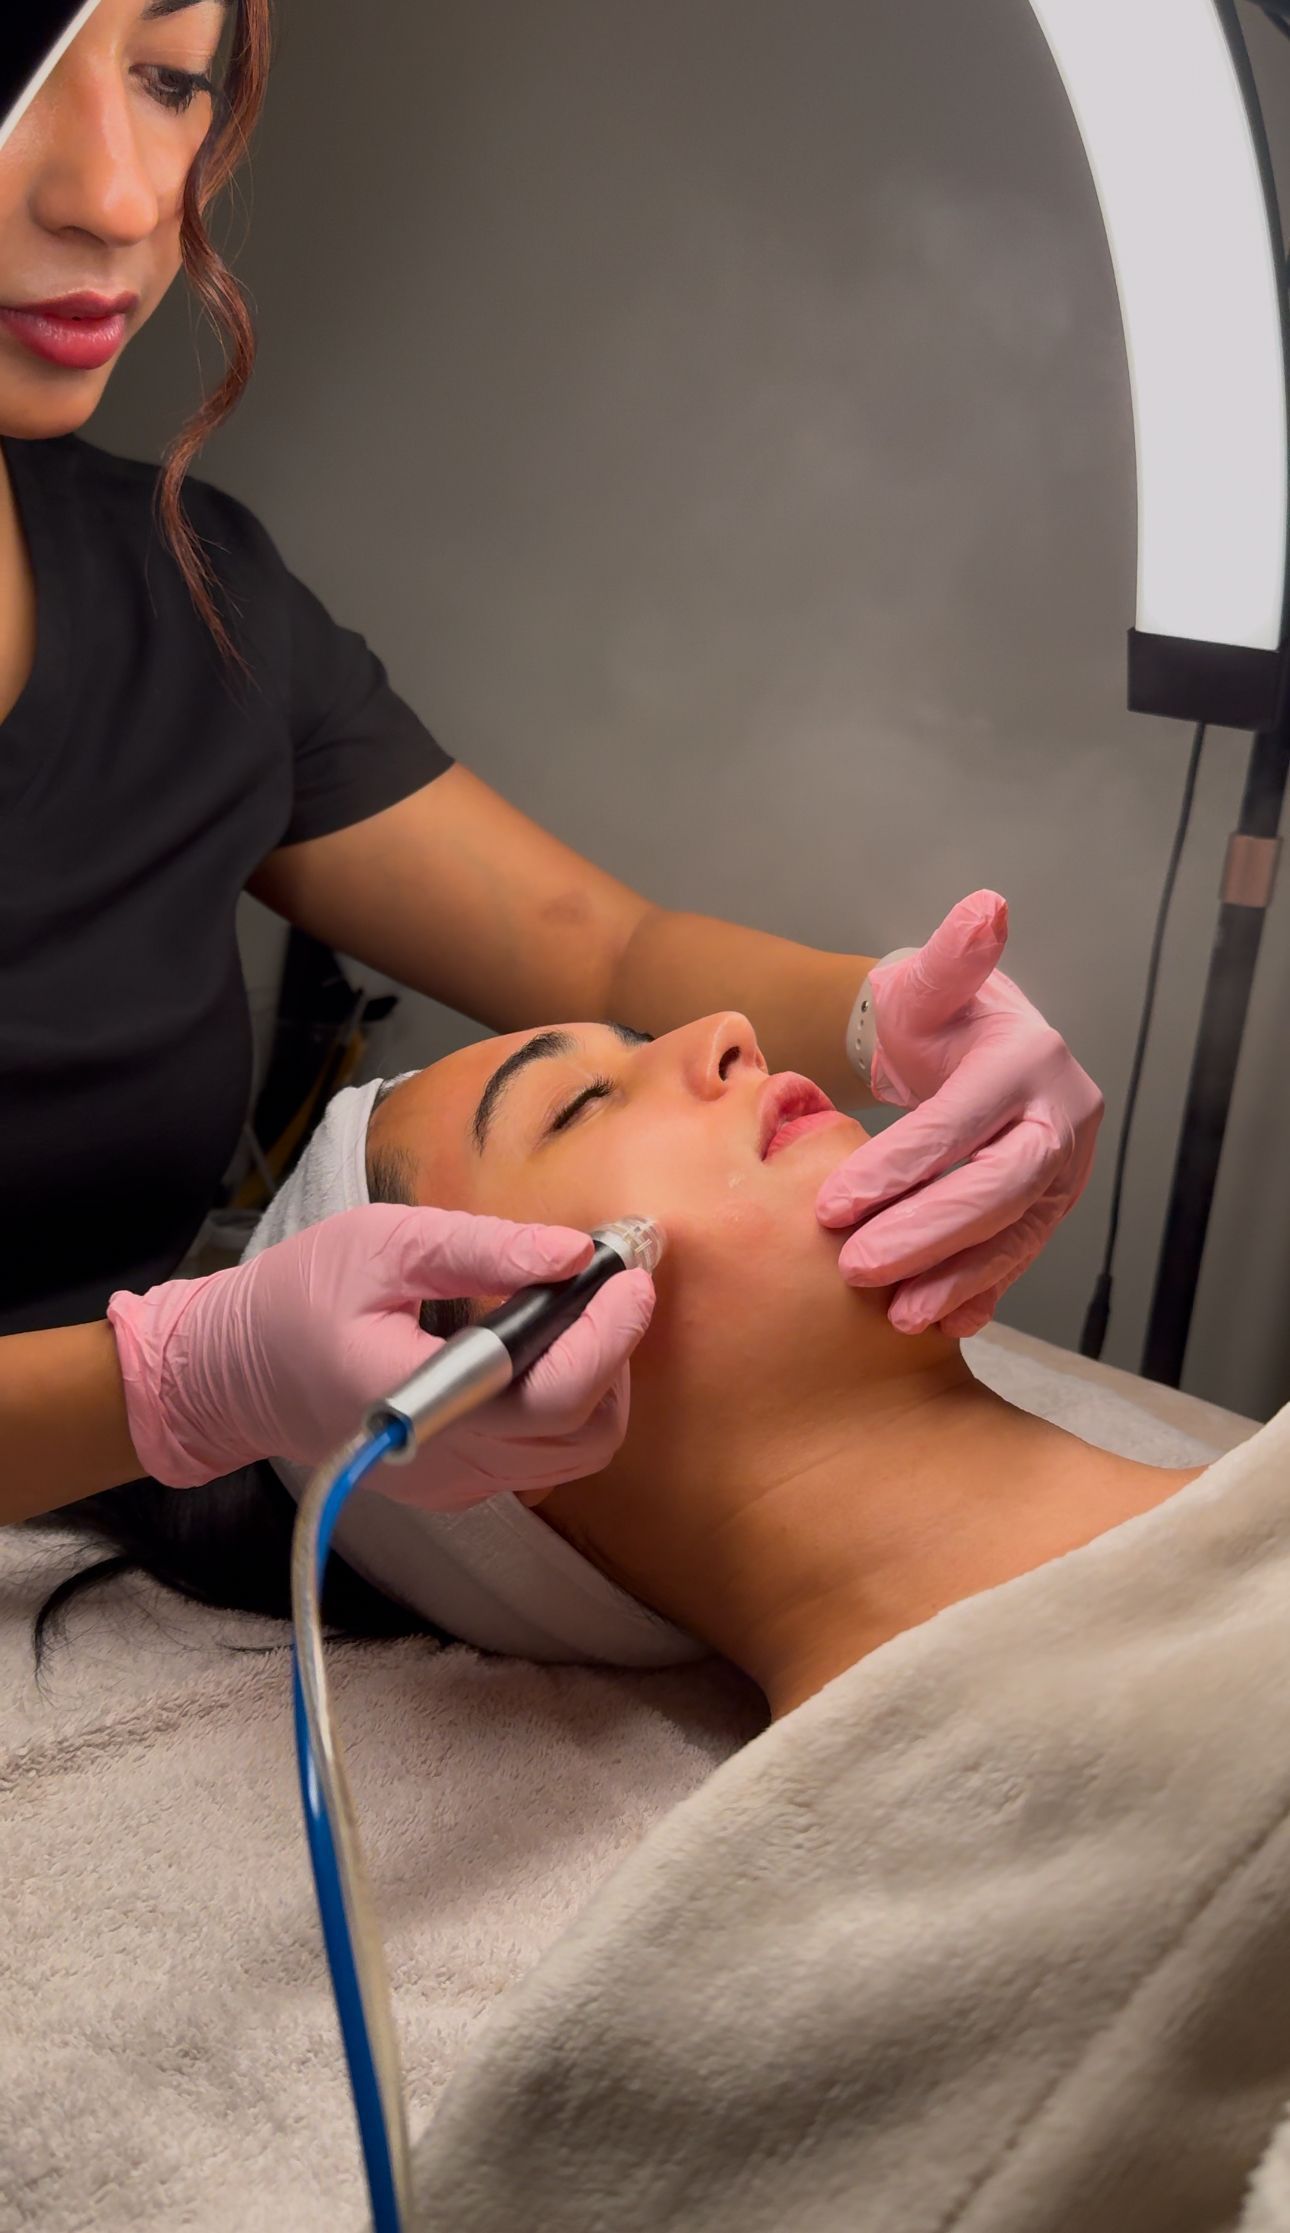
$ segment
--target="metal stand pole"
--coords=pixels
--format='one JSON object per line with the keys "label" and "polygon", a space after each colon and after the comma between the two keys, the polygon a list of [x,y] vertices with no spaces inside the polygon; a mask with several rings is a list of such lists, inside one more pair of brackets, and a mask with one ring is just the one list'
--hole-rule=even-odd
{"label": "metal stand pole", "polygon": [[1229,840],[1218,919],[1185,1106],[1141,1367],[1143,1376],[1171,1386],[1180,1385],[1216,1181],[1266,913],[1271,897],[1282,840],[1277,835],[1290,766],[1290,709],[1272,729],[1255,734],[1237,829]]}

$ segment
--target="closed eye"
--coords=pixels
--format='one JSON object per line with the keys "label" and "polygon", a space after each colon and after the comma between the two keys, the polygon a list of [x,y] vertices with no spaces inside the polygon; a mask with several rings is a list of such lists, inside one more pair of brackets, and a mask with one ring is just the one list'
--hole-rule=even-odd
{"label": "closed eye", "polygon": [[215,94],[214,82],[209,73],[197,73],[177,68],[158,65],[141,65],[139,73],[151,97],[162,107],[176,114],[183,114],[201,94]]}
{"label": "closed eye", "polygon": [[549,1128],[548,1136],[560,1132],[573,1122],[584,1107],[594,1100],[603,1099],[613,1094],[614,1086],[611,1080],[600,1077],[579,1092],[556,1117]]}

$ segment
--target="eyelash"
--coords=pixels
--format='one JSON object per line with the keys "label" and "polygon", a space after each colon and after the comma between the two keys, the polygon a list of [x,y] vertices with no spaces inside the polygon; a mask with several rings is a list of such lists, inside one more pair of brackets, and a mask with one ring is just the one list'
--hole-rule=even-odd
{"label": "eyelash", "polygon": [[613,1082],[600,1076],[585,1088],[564,1108],[551,1125],[550,1130],[552,1134],[558,1133],[569,1125],[585,1105],[594,1100],[606,1098],[614,1092]]}
{"label": "eyelash", "polygon": [[148,83],[151,95],[162,107],[175,114],[183,114],[200,93],[215,93],[214,83],[209,75],[159,66],[146,66],[141,73]]}

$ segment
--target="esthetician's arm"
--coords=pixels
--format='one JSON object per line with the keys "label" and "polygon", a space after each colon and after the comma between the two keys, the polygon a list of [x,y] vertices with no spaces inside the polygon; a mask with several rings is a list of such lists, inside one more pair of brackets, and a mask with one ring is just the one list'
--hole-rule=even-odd
{"label": "esthetician's arm", "polygon": [[[353,1208],[269,1246],[248,1262],[196,1279],[166,1281],[140,1295],[121,1289],[108,1302],[108,1321],[0,1339],[0,1519],[23,1519],[144,1474],[181,1492],[271,1455],[315,1467],[355,1432],[370,1403],[404,1382],[442,1346],[420,1331],[421,1299],[506,1294],[538,1281],[568,1278],[589,1259],[593,1243],[583,1231],[434,1209],[377,1204]],[[646,1273],[632,1270],[606,1283],[515,1390],[433,1442],[406,1471],[399,1493],[432,1509],[460,1509],[505,1489],[545,1489],[604,1469],[622,1439],[627,1420],[627,1361],[649,1324],[655,1292]]]}
{"label": "esthetician's arm", "polygon": [[110,1325],[105,1321],[0,1337],[0,1522],[8,1523],[37,1515],[137,1477],[143,1472],[130,1435],[117,1348]]}
{"label": "esthetician's arm", "polygon": [[793,1068],[810,1076],[845,1107],[862,1107],[872,1099],[844,1056],[846,1025],[872,956],[828,953],[718,919],[658,907],[566,846],[459,765],[420,791],[364,822],[275,852],[251,883],[257,897],[319,940],[500,1031],[574,1020],[614,1020],[659,1035],[709,1012],[735,1008],[750,1018],[771,1071]]}
{"label": "esthetician's arm", "polygon": [[[315,937],[503,1031],[574,1020],[614,1020],[659,1034],[707,1013],[737,1008],[751,1020],[770,1070],[801,1070],[850,1111],[873,1102],[846,1054],[847,1026],[874,957],[824,952],[716,919],[659,908],[573,852],[458,766],[398,805],[338,833],[277,851],[252,885],[259,896]],[[817,1212],[833,1228],[860,1227],[838,1256],[842,1276],[857,1286],[893,1289],[889,1318],[911,1334],[935,1323],[959,1338],[978,1331],[1081,1194],[1091,1166],[1103,1098],[1060,1036],[998,967],[1007,940],[1007,910],[999,895],[982,890],[963,900],[925,944],[878,970],[873,1005],[877,1047],[869,1071],[878,1098],[914,1110],[909,1119],[860,1145],[821,1195]]]}

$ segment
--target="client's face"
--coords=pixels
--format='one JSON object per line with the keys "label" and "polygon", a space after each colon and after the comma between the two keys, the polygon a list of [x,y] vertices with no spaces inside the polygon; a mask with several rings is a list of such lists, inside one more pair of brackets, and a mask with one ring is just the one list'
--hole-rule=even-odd
{"label": "client's face", "polygon": [[723,1012],[651,1041],[605,1025],[570,1025],[494,1039],[455,1053],[396,1089],[375,1112],[368,1146],[403,1150],[414,1161],[418,1199],[472,1211],[587,1228],[630,1212],[660,1218],[670,1242],[666,1287],[720,1289],[742,1325],[754,1324],[770,1298],[758,1285],[773,1280],[776,1313],[805,1276],[835,1274],[839,1241],[820,1230],[811,1208],[819,1184],[865,1135],[858,1121],[835,1110],[816,1086],[784,1074],[772,1080],[746,1018]]}
{"label": "client's face", "polygon": [[[624,1446],[602,1474],[558,1488],[540,1503],[541,1515],[630,1591],[731,1656],[740,1657],[740,1629],[725,1629],[741,1556],[761,1567],[782,1514],[802,1511],[797,1482],[829,1473],[855,1444],[859,1415],[878,1387],[956,1356],[956,1346],[935,1333],[912,1339],[890,1327],[886,1293],[850,1290],[837,1271],[842,1236],[821,1228],[813,1207],[821,1183],[867,1136],[808,1082],[769,1076],[750,1024],[738,1013],[718,1013],[651,1042],[604,1025],[572,1025],[491,1040],[456,1053],[397,1088],[373,1113],[368,1148],[407,1157],[412,1197],[431,1205],[587,1229],[625,1214],[648,1214],[663,1223],[669,1246],[656,1275],[657,1310],[632,1363],[630,1422]],[[765,1522],[755,1553],[738,1547],[750,1512]]]}
{"label": "client's face", "polygon": [[415,1198],[444,1207],[588,1229],[625,1213],[659,1218],[670,1243],[656,1278],[659,1304],[649,1333],[632,1364],[631,1429],[614,1476],[648,1475],[657,1499],[659,1470],[710,1471],[731,1459],[731,1440],[764,1431],[782,1435],[794,1412],[815,1415],[826,1384],[852,1388],[926,1363],[928,1346],[950,1349],[936,1334],[912,1341],[889,1326],[884,1293],[849,1290],[836,1268],[842,1236],[822,1229],[813,1210],[820,1183],[867,1137],[859,1121],[835,1110],[815,1087],[784,1074],[771,1079],[748,1020],[731,1011],[706,1017],[652,1042],[604,1025],[577,1024],[494,1039],[457,1052],[398,1087],[374,1113],[368,1149],[401,1151],[411,1159]]}

